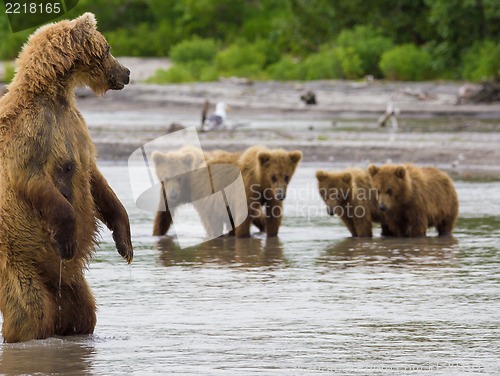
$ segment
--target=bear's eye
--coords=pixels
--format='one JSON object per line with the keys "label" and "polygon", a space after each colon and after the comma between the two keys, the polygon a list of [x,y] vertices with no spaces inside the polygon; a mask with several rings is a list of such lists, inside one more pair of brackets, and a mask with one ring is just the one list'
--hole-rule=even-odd
{"label": "bear's eye", "polygon": [[274,175],[271,177],[271,181],[274,183],[278,182],[277,181],[277,179],[276,175]]}
{"label": "bear's eye", "polygon": [[387,189],[386,193],[388,194],[386,195],[392,195],[393,192],[391,188]]}
{"label": "bear's eye", "polygon": [[285,182],[288,183],[289,181],[289,177],[287,174],[284,178]]}

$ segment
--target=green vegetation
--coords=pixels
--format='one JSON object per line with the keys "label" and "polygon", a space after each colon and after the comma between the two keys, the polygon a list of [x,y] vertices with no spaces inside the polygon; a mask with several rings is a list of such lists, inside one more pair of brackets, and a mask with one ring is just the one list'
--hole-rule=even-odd
{"label": "green vegetation", "polygon": [[414,44],[404,44],[385,52],[380,59],[380,68],[386,78],[393,80],[412,81],[418,81],[432,78],[433,75],[430,55],[427,51],[419,49]]}
{"label": "green vegetation", "polygon": [[15,68],[13,64],[11,63],[5,63],[4,66],[4,73],[2,78],[0,81],[2,81],[7,84],[9,84],[12,80],[14,76],[15,72]]}
{"label": "green vegetation", "polygon": [[[500,78],[500,1],[493,0],[252,0],[80,0],[78,4],[66,17],[71,18],[85,11],[94,12],[97,16],[100,29],[108,39],[116,56],[169,56],[174,64],[170,71],[161,70],[149,81],[156,82],[183,82],[195,80],[214,80],[221,76],[245,76],[252,79],[301,80],[340,78],[357,79],[370,75],[379,78],[403,80],[419,80],[436,78],[480,80]],[[31,30],[12,34],[1,3],[0,6],[0,60],[14,59]]]}
{"label": "green vegetation", "polygon": [[500,80],[500,43],[496,43],[490,40],[479,42],[472,46],[464,55],[463,72],[463,77],[470,80],[475,81],[485,80],[491,78],[496,80]]}

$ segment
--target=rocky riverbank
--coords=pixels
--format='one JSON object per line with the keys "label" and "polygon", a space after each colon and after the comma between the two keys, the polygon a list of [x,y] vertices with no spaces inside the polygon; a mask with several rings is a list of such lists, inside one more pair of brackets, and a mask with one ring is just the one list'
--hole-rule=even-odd
{"label": "rocky riverbank", "polygon": [[[303,150],[305,162],[326,162],[333,167],[352,164],[363,165],[369,162],[383,163],[388,161],[438,165],[458,176],[500,177],[500,104],[464,105],[456,104],[462,83],[439,82],[403,83],[377,81],[251,82],[239,79],[226,79],[218,82],[165,85],[149,85],[141,82],[159,67],[168,66],[167,59],[123,59],[132,72],[132,83],[121,91],[108,93],[102,97],[97,97],[87,89],[77,91],[79,105],[87,121],[102,161],[125,161],[132,152],[143,144],[165,134],[170,124],[174,122],[186,126],[199,126],[202,104],[207,99],[213,104],[224,100],[231,108],[227,123],[238,126],[233,130],[223,130],[198,134],[205,150],[217,149],[241,150],[251,145],[257,144]],[[398,111],[398,130],[379,127],[377,120],[385,111],[389,101]],[[307,91],[315,92],[318,105],[305,105],[299,97]]]}

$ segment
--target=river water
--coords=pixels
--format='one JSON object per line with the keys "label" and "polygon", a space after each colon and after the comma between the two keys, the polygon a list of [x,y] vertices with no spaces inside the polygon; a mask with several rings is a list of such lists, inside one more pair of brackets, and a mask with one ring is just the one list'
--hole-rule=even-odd
{"label": "river water", "polygon": [[[293,178],[285,205],[286,216],[278,239],[267,239],[259,233],[250,239],[219,239],[182,250],[173,237],[160,239],[151,235],[154,214],[137,209],[133,200],[126,166],[104,165],[100,168],[129,211],[135,248],[134,262],[128,267],[115,251],[109,231],[103,231],[101,246],[86,274],[99,304],[98,321],[94,335],[50,339],[17,344],[2,344],[0,348],[0,374],[129,375],[173,374],[178,375],[269,375],[273,374],[420,375],[497,375],[500,371],[500,251],[500,182],[455,182],[461,203],[460,216],[453,239],[381,239],[378,235],[372,240],[353,240],[337,218],[329,217],[315,187],[314,174],[316,169],[331,166],[302,164]],[[179,236],[189,237],[192,224],[199,220],[187,211],[175,225]]]}

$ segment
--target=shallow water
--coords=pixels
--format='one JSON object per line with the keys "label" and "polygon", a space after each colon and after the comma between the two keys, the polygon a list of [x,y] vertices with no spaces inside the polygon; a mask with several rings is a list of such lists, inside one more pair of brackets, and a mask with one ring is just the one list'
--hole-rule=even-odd
{"label": "shallow water", "polygon": [[[134,262],[128,267],[115,250],[109,232],[104,230],[102,244],[86,274],[99,304],[98,321],[94,336],[57,338],[18,344],[3,344],[0,348],[0,374],[69,374],[73,375],[172,374],[235,375],[300,374],[397,375],[415,373],[426,375],[500,374],[500,281],[499,272],[500,182],[456,182],[461,205],[460,216],[453,239],[392,239],[354,240],[336,218],[329,217],[315,189],[314,171],[325,166],[302,164],[292,180],[285,206],[286,216],[278,239],[267,239],[259,234],[251,239],[219,239],[187,249],[179,249],[176,239],[151,237],[153,214],[134,208],[126,166],[102,166],[103,172],[129,211],[135,248]],[[183,211],[187,220],[175,223],[180,236],[189,236],[196,216]]]}

